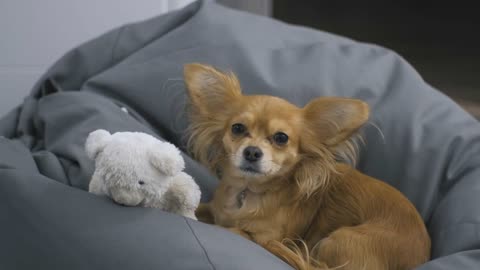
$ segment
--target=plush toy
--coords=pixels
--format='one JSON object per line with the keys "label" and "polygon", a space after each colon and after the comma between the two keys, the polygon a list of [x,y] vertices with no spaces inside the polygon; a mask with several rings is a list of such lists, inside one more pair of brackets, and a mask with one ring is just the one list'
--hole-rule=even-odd
{"label": "plush toy", "polygon": [[159,140],[148,134],[137,132],[119,132],[112,134],[104,130],[99,129],[89,134],[85,146],[87,155],[94,161],[96,167],[89,186],[89,191],[98,195],[106,195],[112,198],[117,203],[128,206],[153,207],[194,219],[196,218],[194,213],[200,201],[200,189],[191,176],[183,172],[185,164],[180,152],[174,145]]}

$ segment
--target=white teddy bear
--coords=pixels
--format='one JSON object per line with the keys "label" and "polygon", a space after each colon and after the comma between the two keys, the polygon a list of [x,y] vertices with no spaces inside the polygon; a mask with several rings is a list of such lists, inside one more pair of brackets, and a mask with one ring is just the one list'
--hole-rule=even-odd
{"label": "white teddy bear", "polygon": [[183,172],[185,164],[179,150],[173,145],[167,142],[163,142],[150,135],[139,132],[119,132],[112,134],[104,130],[99,129],[89,134],[85,146],[88,157],[95,161],[95,170],[89,185],[89,192],[99,195],[106,195],[112,198],[117,203],[128,206],[151,207],[182,215],[196,220],[195,212],[200,200],[200,189],[191,176]]}

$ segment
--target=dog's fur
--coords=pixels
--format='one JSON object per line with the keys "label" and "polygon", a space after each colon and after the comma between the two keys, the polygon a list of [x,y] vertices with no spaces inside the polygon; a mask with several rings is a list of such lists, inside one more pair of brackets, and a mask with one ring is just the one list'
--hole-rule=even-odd
{"label": "dog's fur", "polygon": [[[243,95],[238,81],[234,74],[221,72],[212,67],[199,64],[187,64],[183,70],[190,103],[190,149],[193,155],[222,178],[211,202],[200,206],[196,213],[200,220],[225,227],[261,245],[297,269],[325,269],[329,267],[343,269],[410,269],[428,260],[430,255],[430,240],[423,221],[413,205],[399,191],[384,183],[361,173],[349,166],[337,161],[343,149],[352,149],[348,139],[369,119],[369,109],[366,103],[353,99],[326,97],[314,99],[303,108],[299,108],[278,97],[259,95]],[[247,146],[257,147],[263,154],[254,166],[247,162],[244,151]],[[288,136],[288,143],[277,143],[275,133],[282,132]],[[243,124],[244,132],[232,132],[232,125]]]}

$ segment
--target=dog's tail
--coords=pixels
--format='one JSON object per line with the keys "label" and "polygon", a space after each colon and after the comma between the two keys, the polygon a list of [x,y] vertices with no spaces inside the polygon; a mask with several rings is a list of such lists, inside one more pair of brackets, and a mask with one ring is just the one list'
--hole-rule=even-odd
{"label": "dog's tail", "polygon": [[300,240],[296,241],[289,239],[285,239],[282,241],[270,241],[263,247],[278,257],[297,270],[326,270],[331,269],[324,263],[316,260],[310,256],[309,250],[305,242]]}

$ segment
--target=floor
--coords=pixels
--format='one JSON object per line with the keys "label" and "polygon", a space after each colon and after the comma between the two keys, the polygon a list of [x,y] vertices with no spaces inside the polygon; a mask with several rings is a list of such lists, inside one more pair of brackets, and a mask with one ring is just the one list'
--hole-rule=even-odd
{"label": "floor", "polygon": [[472,4],[459,0],[443,5],[437,1],[405,1],[387,2],[372,0],[368,0],[360,2],[348,1],[302,1],[302,5],[292,5],[291,1],[281,0],[274,0],[273,5],[273,17],[288,22],[312,27],[342,35],[361,41],[375,43],[394,50],[407,59],[419,72],[426,81],[458,102],[468,111],[480,119],[480,17]]}

